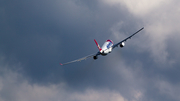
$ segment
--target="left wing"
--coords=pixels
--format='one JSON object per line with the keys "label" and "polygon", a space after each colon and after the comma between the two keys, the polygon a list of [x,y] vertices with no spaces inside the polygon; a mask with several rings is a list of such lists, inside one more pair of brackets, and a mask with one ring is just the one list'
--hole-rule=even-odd
{"label": "left wing", "polygon": [[144,27],[142,28],[130,36],[118,43],[112,46],[114,49],[116,47],[123,42],[127,41],[128,39],[132,39],[130,38],[139,32],[144,29]]}
{"label": "left wing", "polygon": [[82,58],[75,60],[65,63],[61,64],[63,63],[58,63],[61,65],[65,65],[75,62],[79,62],[83,60],[85,60],[94,56],[98,55],[98,53],[96,54],[92,54]]}

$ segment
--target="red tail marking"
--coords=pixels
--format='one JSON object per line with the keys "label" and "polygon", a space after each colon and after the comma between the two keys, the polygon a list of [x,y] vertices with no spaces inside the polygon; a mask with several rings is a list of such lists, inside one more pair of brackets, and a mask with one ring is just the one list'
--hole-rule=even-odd
{"label": "red tail marking", "polygon": [[101,48],[95,39],[94,40],[100,52],[102,49]]}
{"label": "red tail marking", "polygon": [[58,63],[61,65],[64,65],[60,63]]}

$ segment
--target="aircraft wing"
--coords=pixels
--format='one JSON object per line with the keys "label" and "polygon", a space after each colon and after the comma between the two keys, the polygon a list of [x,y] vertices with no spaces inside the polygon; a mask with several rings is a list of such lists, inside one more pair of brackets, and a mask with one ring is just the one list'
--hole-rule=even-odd
{"label": "aircraft wing", "polygon": [[118,47],[118,45],[122,43],[123,42],[127,41],[128,39],[132,39],[130,38],[139,32],[144,29],[144,27],[142,28],[130,36],[116,44],[112,46],[113,48]]}
{"label": "aircraft wing", "polygon": [[95,53],[97,54],[92,54],[82,58],[75,60],[65,63],[61,64],[63,63],[58,63],[61,65],[65,65],[76,62],[81,62],[79,61],[85,60],[94,56],[99,55],[99,53]]}

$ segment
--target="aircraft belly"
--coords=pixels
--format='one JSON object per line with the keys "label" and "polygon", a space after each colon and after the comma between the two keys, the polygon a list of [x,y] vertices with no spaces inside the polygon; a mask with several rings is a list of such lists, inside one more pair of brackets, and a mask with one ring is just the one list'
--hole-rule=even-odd
{"label": "aircraft belly", "polygon": [[106,49],[100,54],[104,56],[108,54],[109,53],[111,53],[112,49],[113,48],[108,48],[110,49]]}

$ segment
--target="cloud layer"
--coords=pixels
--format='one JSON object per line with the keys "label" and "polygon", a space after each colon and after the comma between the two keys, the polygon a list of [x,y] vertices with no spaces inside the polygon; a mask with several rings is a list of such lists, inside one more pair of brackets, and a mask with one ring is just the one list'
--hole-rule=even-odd
{"label": "cloud layer", "polygon": [[114,91],[107,90],[101,89],[98,90],[96,89],[87,88],[86,90],[82,92],[78,91],[74,91],[68,88],[68,87],[65,83],[53,84],[45,84],[47,85],[32,83],[34,84],[29,83],[24,77],[17,72],[12,71],[4,68],[7,68],[1,66],[0,85],[0,100],[3,101],[30,101],[34,100],[39,101],[50,101],[48,100],[55,101],[97,101],[101,100],[108,101],[128,101],[122,97],[118,92]]}
{"label": "cloud layer", "polygon": [[[145,0],[93,0],[89,1],[85,0],[52,0],[34,1],[19,0],[15,2],[2,1],[0,8],[1,29],[0,34],[0,100],[5,101],[30,101],[34,100],[39,101],[97,101],[101,100],[106,101],[159,101],[163,100],[168,101],[179,101],[180,85],[179,74],[180,46],[178,45],[180,36],[179,24],[180,12],[179,6],[180,2],[177,0],[153,0],[149,1]],[[64,67],[59,66],[59,62],[65,62],[85,56],[89,54],[96,53],[98,50],[93,40],[96,39],[101,46],[105,40],[112,39],[114,43],[118,42],[129,36],[144,26],[146,28],[127,42],[125,48],[117,48],[110,54],[105,57],[101,56],[96,61],[92,59],[68,65]]]}

